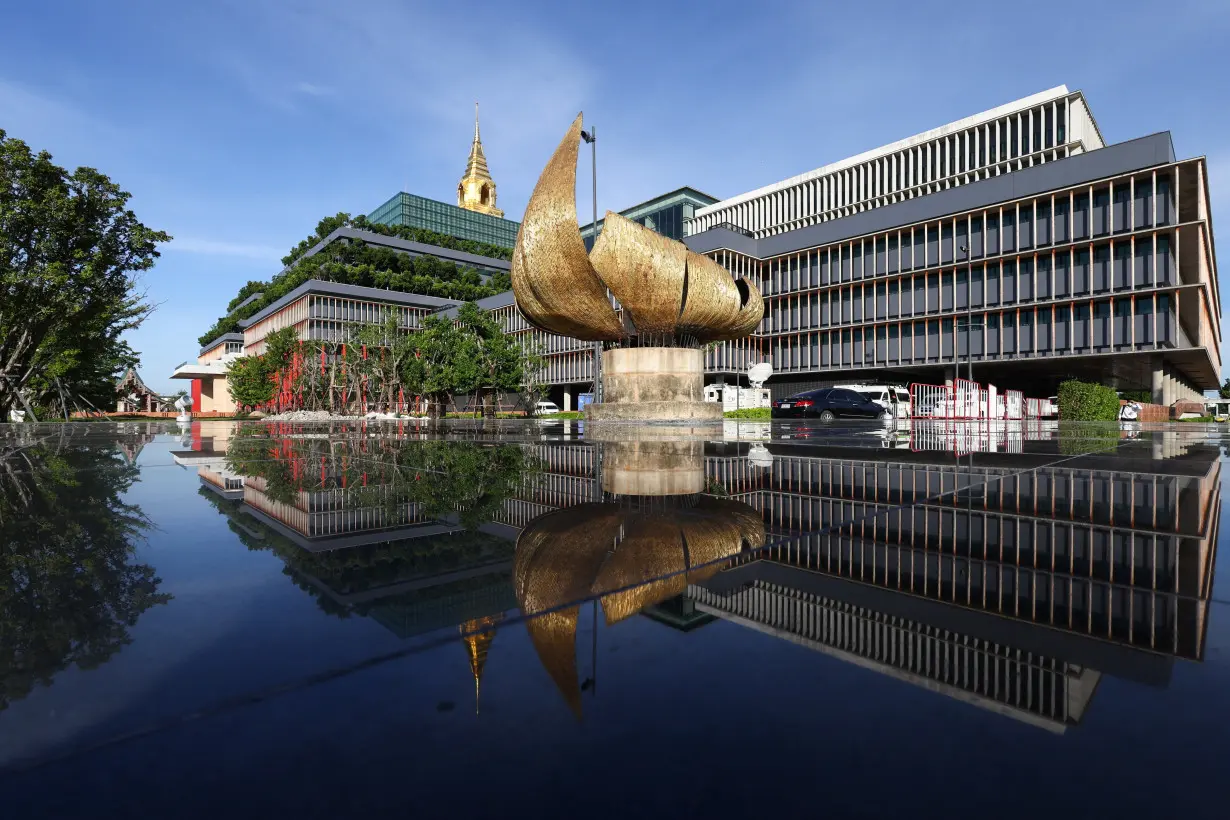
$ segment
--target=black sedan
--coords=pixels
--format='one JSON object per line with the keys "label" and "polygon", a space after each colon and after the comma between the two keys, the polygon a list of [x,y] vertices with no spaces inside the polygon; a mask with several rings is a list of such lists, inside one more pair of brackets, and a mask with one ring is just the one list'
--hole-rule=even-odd
{"label": "black sedan", "polygon": [[855,391],[841,388],[825,388],[797,394],[772,403],[771,418],[817,418],[828,423],[838,418],[855,419],[892,419],[891,413],[883,407]]}

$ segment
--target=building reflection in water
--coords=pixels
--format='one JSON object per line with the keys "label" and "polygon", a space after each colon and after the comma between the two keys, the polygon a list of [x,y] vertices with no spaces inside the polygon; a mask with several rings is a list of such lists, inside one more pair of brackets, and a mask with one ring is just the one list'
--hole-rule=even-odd
{"label": "building reflection in water", "polygon": [[[581,713],[576,641],[582,603],[600,605],[609,626],[639,612],[684,631],[715,618],[732,621],[1055,732],[1081,721],[1104,674],[1165,686],[1175,659],[1202,660],[1220,509],[1220,466],[1216,446],[1148,434],[1111,454],[1103,442],[1073,442],[1041,436],[1026,448],[955,458],[951,452],[839,442],[728,444],[664,440],[484,443],[476,451],[445,442],[434,456],[393,435],[386,441],[260,444],[285,469],[243,479],[243,503],[231,503],[232,523],[250,547],[276,550],[293,578],[334,614],[371,616],[403,638],[445,628],[458,630],[469,659],[477,700],[488,654],[505,613],[520,609],[540,660],[573,712]],[[201,478],[217,497],[238,460],[214,452]],[[484,498],[464,494],[468,483],[493,487]],[[434,501],[421,482],[442,487]]]}
{"label": "building reflection in water", "polygon": [[[751,495],[774,533],[792,536],[711,582],[687,589],[699,610],[773,634],[936,691],[1058,732],[1082,719],[1102,673],[1165,686],[1175,659],[1202,660],[1220,511],[1219,448],[1207,444],[1177,445],[1172,440],[1126,447],[1117,454],[1091,454],[1048,466],[1054,455],[985,454],[971,463],[937,460],[932,454],[892,451],[870,458],[830,448],[831,454],[779,455]],[[710,467],[729,482],[747,483],[745,460],[738,456],[711,460]],[[1174,454],[1170,459],[1152,459],[1159,448]]]}

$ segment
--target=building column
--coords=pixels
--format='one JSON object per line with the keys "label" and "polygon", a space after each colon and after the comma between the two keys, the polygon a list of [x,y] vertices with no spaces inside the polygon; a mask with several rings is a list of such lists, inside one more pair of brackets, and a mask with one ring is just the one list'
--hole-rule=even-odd
{"label": "building column", "polygon": [[1151,357],[1152,374],[1151,375],[1151,403],[1156,404],[1164,404],[1164,367],[1163,358],[1160,354],[1156,354]]}
{"label": "building column", "polygon": [[569,413],[572,409],[572,389],[569,387],[565,387],[563,391],[563,405],[562,410]]}
{"label": "building column", "polygon": [[945,386],[951,389],[954,387],[955,381],[958,376],[959,372],[956,366],[949,366],[944,368],[944,379]]}

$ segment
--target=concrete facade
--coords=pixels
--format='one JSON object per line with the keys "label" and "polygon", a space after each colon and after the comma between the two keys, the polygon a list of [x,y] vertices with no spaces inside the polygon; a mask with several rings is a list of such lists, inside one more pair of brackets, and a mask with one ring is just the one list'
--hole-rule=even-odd
{"label": "concrete facade", "polygon": [[684,240],[694,250],[708,254],[740,276],[754,276],[766,299],[766,316],[754,340],[760,354],[774,365],[774,396],[848,380],[942,383],[959,364],[962,377],[972,359],[975,379],[1040,395],[1050,395],[1065,377],[1097,381],[1122,389],[1145,389],[1174,401],[1220,385],[1221,312],[1204,159],[1176,160],[1169,134],[1163,133],[968,181],[956,186],[784,231],[766,229],[760,238],[734,226],[713,227]]}
{"label": "concrete facade", "polygon": [[905,139],[699,209],[688,233],[699,233],[725,224],[756,238],[771,236],[933,193],[1103,147],[1104,142],[1081,92],[1069,92],[1066,86],[1059,86]]}

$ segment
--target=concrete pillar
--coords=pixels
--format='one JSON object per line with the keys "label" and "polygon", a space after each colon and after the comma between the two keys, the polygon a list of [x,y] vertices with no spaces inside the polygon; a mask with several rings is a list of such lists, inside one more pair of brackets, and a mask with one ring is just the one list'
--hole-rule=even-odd
{"label": "concrete pillar", "polygon": [[1164,380],[1164,366],[1161,354],[1155,354],[1151,359],[1152,374],[1151,375],[1151,403],[1158,404],[1163,404]]}
{"label": "concrete pillar", "polygon": [[944,384],[951,389],[954,385],[955,380],[958,376],[958,372],[956,366],[949,366],[944,369]]}
{"label": "concrete pillar", "polygon": [[1167,406],[1171,405],[1175,400],[1175,382],[1168,366],[1163,369],[1163,399],[1162,403]]}
{"label": "concrete pillar", "polygon": [[572,410],[572,388],[566,386],[563,391],[563,404],[562,411],[569,412]]}

